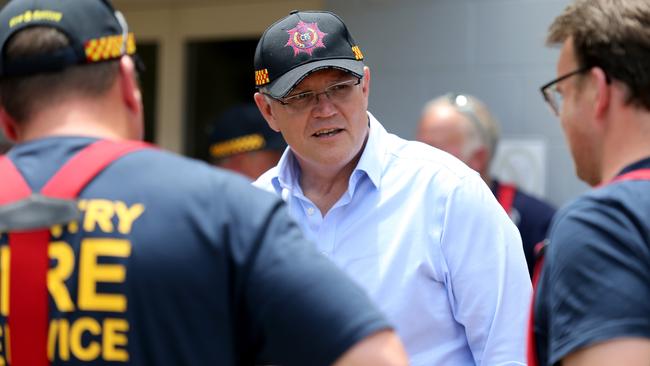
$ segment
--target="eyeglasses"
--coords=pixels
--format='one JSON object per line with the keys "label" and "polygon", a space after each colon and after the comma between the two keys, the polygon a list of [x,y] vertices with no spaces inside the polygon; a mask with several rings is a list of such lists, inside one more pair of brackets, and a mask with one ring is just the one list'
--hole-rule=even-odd
{"label": "eyeglasses", "polygon": [[563,103],[563,97],[561,93],[557,90],[557,85],[559,82],[569,78],[570,77],[589,71],[592,67],[590,66],[584,66],[557,78],[546,84],[541,87],[540,90],[542,94],[544,99],[550,107],[553,113],[557,116],[559,116]]}
{"label": "eyeglasses", "polygon": [[297,110],[301,110],[313,105],[317,104],[319,95],[324,94],[333,102],[340,102],[345,101],[349,97],[356,86],[360,84],[361,78],[356,78],[333,84],[319,91],[309,91],[303,92],[282,98],[275,97],[267,93],[263,93],[282,104]]}

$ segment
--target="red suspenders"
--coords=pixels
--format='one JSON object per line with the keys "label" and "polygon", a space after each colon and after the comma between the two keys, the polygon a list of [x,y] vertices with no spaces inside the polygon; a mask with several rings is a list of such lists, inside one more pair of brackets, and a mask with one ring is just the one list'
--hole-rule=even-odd
{"label": "red suspenders", "polygon": [[[533,294],[531,304],[531,309],[529,319],[527,339],[527,356],[528,366],[538,366],[537,352],[534,331],[534,307],[536,291],[544,260],[544,242],[540,242],[535,248],[538,255],[536,262],[533,279]],[[623,181],[642,180],[650,180],[650,169],[639,169],[621,175],[616,177],[607,184]]]}
{"label": "red suspenders", "polygon": [[513,206],[514,198],[516,194],[516,188],[514,185],[506,184],[499,183],[499,186],[497,190],[496,195],[498,201],[504,209],[509,216]]}
{"label": "red suspenders", "polygon": [[[47,356],[47,340],[49,311],[48,307],[47,272],[49,268],[48,247],[50,239],[50,227],[19,231],[10,231],[8,235],[10,248],[9,281],[9,308],[8,321],[10,329],[9,353],[11,366],[47,366],[49,362]],[[132,141],[116,142],[101,140],[86,147],[73,157],[49,180],[41,191],[44,196],[62,199],[75,199],[80,191],[99,173],[112,162],[127,153],[147,147],[147,143]],[[0,192],[0,205],[16,202],[29,197],[32,192],[18,170],[6,156],[0,156],[0,175],[3,183]]]}
{"label": "red suspenders", "polygon": [[538,362],[535,336],[534,333],[534,311],[535,297],[537,290],[539,279],[544,261],[544,251],[547,244],[546,240],[535,245],[535,250],[536,258],[532,280],[533,289],[531,302],[529,316],[527,339],[527,362],[528,366],[537,366]]}

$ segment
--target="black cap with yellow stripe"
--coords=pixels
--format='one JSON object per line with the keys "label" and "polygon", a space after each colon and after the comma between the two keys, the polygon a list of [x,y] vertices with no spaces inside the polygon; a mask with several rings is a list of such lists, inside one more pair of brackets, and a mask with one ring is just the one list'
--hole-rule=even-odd
{"label": "black cap with yellow stripe", "polygon": [[210,156],[214,159],[223,159],[241,153],[262,150],[274,150],[281,151],[287,146],[281,134],[271,129],[266,122],[255,104],[251,103],[246,103],[233,106],[225,111],[214,121],[209,139],[209,150]]}
{"label": "black cap with yellow stripe", "polygon": [[344,22],[335,14],[325,11],[292,11],[289,15],[273,24],[264,32],[257,45],[254,61],[256,87],[265,88],[268,93],[275,97],[284,97],[303,79],[311,73],[321,69],[330,68],[336,68],[353,74],[359,78],[363,77],[363,55],[359,47],[353,39]]}
{"label": "black cap with yellow stripe", "polygon": [[[0,77],[23,76],[45,72],[57,72],[71,65],[86,64],[117,59],[126,54],[135,54],[135,40],[133,34],[128,32],[128,26],[122,14],[114,9],[109,0],[12,0],[0,12]],[[56,28],[65,34],[70,42],[70,46],[54,51],[8,61],[5,56],[7,42],[16,33],[26,28],[35,26],[43,26]]]}

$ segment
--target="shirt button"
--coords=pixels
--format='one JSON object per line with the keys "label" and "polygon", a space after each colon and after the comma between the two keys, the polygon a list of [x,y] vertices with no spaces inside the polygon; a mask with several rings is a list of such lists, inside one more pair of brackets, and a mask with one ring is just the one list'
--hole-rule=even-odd
{"label": "shirt button", "polygon": [[281,192],[281,196],[283,200],[283,201],[287,202],[290,196],[290,190],[286,188],[283,188]]}
{"label": "shirt button", "polygon": [[307,213],[309,216],[313,215],[315,210],[313,209],[315,208],[310,207],[307,209]]}
{"label": "shirt button", "polygon": [[329,257],[329,253],[325,251],[322,251],[321,254],[326,257]]}

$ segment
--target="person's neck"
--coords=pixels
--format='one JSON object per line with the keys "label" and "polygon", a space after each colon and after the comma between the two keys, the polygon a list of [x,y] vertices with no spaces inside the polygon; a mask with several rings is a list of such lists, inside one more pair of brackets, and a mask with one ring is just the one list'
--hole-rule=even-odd
{"label": "person's neck", "polygon": [[46,109],[36,112],[26,121],[20,123],[18,129],[18,141],[28,141],[50,136],[62,136],[67,135],[95,137],[120,140],[130,137],[126,116],[108,99],[89,100],[82,98],[66,100],[60,103],[51,103]]}
{"label": "person's neck", "polygon": [[335,169],[324,169],[310,166],[307,164],[301,164],[301,168],[300,185],[304,195],[312,201],[319,209],[324,217],[327,213],[346,191],[348,187],[350,177],[356,166],[360,158],[360,154],[343,167]]}
{"label": "person's neck", "polygon": [[650,128],[650,112],[640,111],[636,109],[613,122],[617,125],[611,127],[612,134],[604,141],[604,145],[601,168],[601,183],[608,182],[614,178],[627,166],[645,158],[650,157]]}

